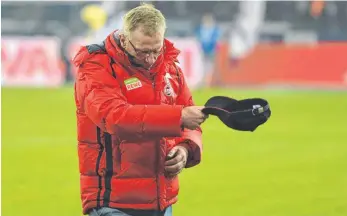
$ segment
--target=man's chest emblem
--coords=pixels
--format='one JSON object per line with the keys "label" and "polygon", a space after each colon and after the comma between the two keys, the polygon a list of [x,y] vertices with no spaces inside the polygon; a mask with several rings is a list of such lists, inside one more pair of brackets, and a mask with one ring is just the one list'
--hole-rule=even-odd
{"label": "man's chest emblem", "polygon": [[137,78],[135,77],[131,77],[133,78],[126,79],[124,82],[126,86],[126,88],[128,91],[142,87],[142,85],[141,81]]}

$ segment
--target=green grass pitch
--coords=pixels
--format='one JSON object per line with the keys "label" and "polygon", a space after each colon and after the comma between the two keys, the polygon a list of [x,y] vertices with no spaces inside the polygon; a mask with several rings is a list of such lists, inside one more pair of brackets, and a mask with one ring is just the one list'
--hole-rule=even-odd
{"label": "green grass pitch", "polygon": [[[272,116],[266,124],[258,128],[254,133],[233,131],[227,128],[214,117],[210,117],[203,126],[204,153],[202,163],[197,167],[185,170],[181,173],[179,202],[174,206],[174,216],[347,216],[347,92],[307,91],[287,91],[265,90],[254,91],[238,90],[218,90],[203,90],[194,92],[195,101],[200,106],[212,95],[227,95],[238,99],[250,97],[263,97],[269,101],[272,111]],[[76,133],[75,112],[72,86],[59,89],[2,89],[2,216],[69,216],[82,215],[79,194],[79,180],[76,141]]]}

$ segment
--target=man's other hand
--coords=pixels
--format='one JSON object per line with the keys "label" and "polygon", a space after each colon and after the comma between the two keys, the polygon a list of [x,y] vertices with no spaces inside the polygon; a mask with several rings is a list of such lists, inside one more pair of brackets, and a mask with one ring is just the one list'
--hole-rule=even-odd
{"label": "man's other hand", "polygon": [[175,176],[179,174],[183,169],[186,165],[188,156],[188,151],[184,146],[180,146],[178,145],[171,149],[166,158],[165,166],[165,170],[168,176]]}
{"label": "man's other hand", "polygon": [[204,107],[205,106],[189,106],[182,109],[182,116],[181,118],[183,127],[188,129],[193,130],[197,129],[200,125],[200,124],[204,122],[208,116],[206,115],[201,111]]}

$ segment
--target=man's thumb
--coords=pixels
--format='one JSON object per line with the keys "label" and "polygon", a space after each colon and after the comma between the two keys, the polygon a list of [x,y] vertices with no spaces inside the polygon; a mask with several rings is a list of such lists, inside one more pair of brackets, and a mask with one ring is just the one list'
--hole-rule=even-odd
{"label": "man's thumb", "polygon": [[175,147],[171,149],[168,155],[168,157],[173,157],[177,151],[178,149],[179,148]]}

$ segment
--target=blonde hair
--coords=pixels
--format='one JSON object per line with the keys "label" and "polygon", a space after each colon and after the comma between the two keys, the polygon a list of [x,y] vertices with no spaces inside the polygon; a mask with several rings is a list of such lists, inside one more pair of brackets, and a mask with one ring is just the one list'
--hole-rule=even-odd
{"label": "blonde hair", "polygon": [[130,36],[131,33],[140,27],[142,27],[144,32],[143,33],[148,36],[152,36],[156,33],[161,31],[164,33],[166,29],[166,23],[165,18],[161,12],[152,5],[147,3],[142,3],[141,5],[132,9],[125,14],[123,18],[123,22],[122,33],[126,35],[126,36]]}

